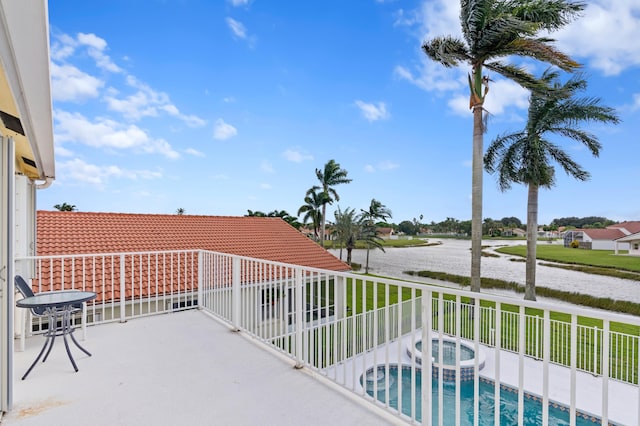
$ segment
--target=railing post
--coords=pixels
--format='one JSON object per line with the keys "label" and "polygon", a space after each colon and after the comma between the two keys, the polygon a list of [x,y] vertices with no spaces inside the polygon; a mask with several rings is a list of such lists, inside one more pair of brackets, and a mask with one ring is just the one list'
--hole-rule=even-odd
{"label": "railing post", "polygon": [[232,262],[232,324],[235,331],[240,331],[241,307],[241,261],[239,257],[233,257]]}
{"label": "railing post", "polygon": [[296,267],[295,272],[295,353],[296,363],[295,368],[303,368],[303,338],[304,318],[305,304],[304,306],[302,270]]}
{"label": "railing post", "polygon": [[421,336],[422,342],[422,347],[421,360],[422,358],[421,381],[422,388],[421,391],[422,425],[431,425],[432,421],[432,412],[433,408],[432,401],[432,370],[433,366],[432,359],[432,314],[433,292],[430,290],[423,290],[422,295],[421,312],[422,316],[421,320],[422,324]]}
{"label": "railing post", "polygon": [[125,255],[121,254],[120,257],[120,322],[122,323],[126,322],[126,294],[125,261]]}
{"label": "railing post", "polygon": [[202,250],[198,250],[198,257],[197,268],[198,272],[197,277],[197,303],[198,309],[203,309],[204,305],[203,277],[204,275],[204,261],[203,263],[204,254]]}
{"label": "railing post", "polygon": [[610,351],[610,324],[608,319],[603,320],[602,343],[601,367],[602,375],[602,415],[601,419],[603,426],[608,424],[609,386],[609,373]]}
{"label": "railing post", "polygon": [[334,303],[334,314],[337,319],[341,319],[345,318],[347,314],[346,295],[346,289],[345,278],[342,276],[336,276],[334,280],[334,287],[333,291]]}

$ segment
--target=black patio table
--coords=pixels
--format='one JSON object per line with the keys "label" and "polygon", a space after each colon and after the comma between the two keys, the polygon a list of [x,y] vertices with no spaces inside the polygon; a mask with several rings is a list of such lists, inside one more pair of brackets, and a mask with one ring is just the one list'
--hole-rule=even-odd
{"label": "black patio table", "polygon": [[[67,336],[69,336],[76,346],[89,356],[92,355],[78,343],[73,334],[73,329],[71,321],[72,313],[74,309],[73,305],[95,299],[98,295],[94,292],[72,290],[64,290],[38,293],[33,296],[27,297],[16,302],[16,306],[30,309],[45,308],[45,313],[48,317],[48,328],[45,334],[45,341],[40,352],[35,360],[23,376],[22,381],[26,378],[45,352],[46,349],[46,354],[41,362],[45,362],[51,351],[57,336],[62,336],[65,344],[67,354],[76,372],[78,368],[72,355],[69,346]],[[58,320],[62,321],[58,326]]]}

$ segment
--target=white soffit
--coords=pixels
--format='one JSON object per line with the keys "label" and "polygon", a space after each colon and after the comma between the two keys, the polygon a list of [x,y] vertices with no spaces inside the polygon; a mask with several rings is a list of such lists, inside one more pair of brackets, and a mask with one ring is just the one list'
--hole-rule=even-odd
{"label": "white soffit", "polygon": [[[17,163],[21,171],[33,178],[55,178],[55,170],[52,113],[49,62],[49,38],[48,9],[46,0],[0,0],[0,74],[0,84],[0,94],[5,112],[18,117],[24,131],[24,136],[6,129],[3,125],[2,132],[16,138]],[[29,168],[29,160],[36,163],[36,168]]]}

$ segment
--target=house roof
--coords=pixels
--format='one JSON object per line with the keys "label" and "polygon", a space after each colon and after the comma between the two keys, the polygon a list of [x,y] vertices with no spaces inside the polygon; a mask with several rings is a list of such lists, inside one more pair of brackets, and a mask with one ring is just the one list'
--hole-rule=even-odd
{"label": "house roof", "polygon": [[582,232],[587,235],[594,240],[614,240],[622,237],[627,235],[619,229],[613,228],[606,228],[604,229],[582,229],[576,230]]}
{"label": "house roof", "polygon": [[617,228],[626,230],[628,234],[635,234],[640,232],[640,221],[626,221],[620,223],[608,226],[608,228]]}
{"label": "house roof", "polygon": [[640,241],[640,232],[632,234],[617,239],[618,242],[625,242]]}
{"label": "house roof", "polygon": [[324,269],[338,271],[350,270],[349,266],[299,232],[280,218],[266,217],[242,217],[114,213],[37,211],[37,256],[51,255],[183,250],[201,249]]}

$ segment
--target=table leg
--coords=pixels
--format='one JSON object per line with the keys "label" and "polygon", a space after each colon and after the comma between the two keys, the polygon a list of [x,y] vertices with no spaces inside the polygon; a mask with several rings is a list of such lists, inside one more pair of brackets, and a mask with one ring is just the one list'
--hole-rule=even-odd
{"label": "table leg", "polygon": [[57,325],[55,311],[54,314],[49,316],[49,328],[45,336],[46,336],[49,343],[49,347],[42,361],[44,363],[47,359],[51,351],[54,344],[57,333]]}
{"label": "table leg", "polygon": [[46,335],[46,339],[44,344],[39,354],[32,364],[26,372],[22,377],[22,380],[26,380],[25,379],[29,374],[40,359],[45,351],[45,350],[50,342],[50,337]]}
{"label": "table leg", "polygon": [[78,343],[73,334],[74,330],[70,330],[69,334],[72,340],[76,346],[86,354],[89,356],[91,356],[93,355],[89,352],[83,347]]}

